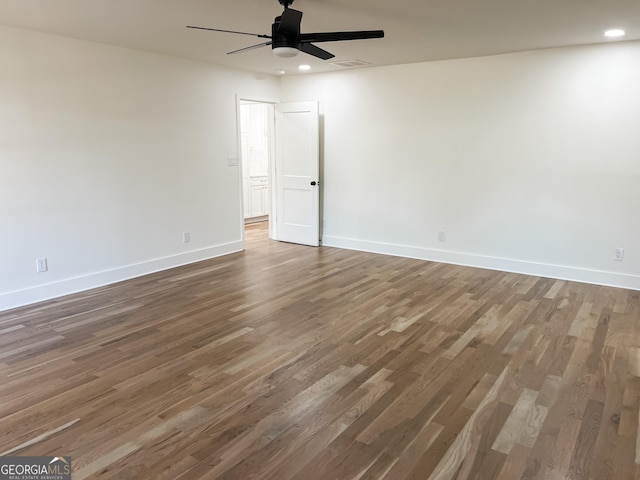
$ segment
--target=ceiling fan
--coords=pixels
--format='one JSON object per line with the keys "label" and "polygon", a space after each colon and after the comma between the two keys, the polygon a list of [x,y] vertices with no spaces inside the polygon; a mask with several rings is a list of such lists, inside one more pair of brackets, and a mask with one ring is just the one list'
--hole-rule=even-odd
{"label": "ceiling fan", "polygon": [[272,35],[266,35],[196,26],[186,26],[188,28],[238,34],[254,36],[259,38],[270,39],[266,42],[232,51],[227,54],[235,54],[271,45],[273,53],[280,57],[287,58],[296,56],[300,51],[324,60],[334,58],[333,54],[316,46],[312,43],[380,38],[384,38],[384,31],[380,30],[340,32],[308,33],[301,33],[300,28],[303,12],[289,8],[294,0],[278,0],[280,4],[284,6],[284,10],[281,16],[276,17],[272,26]]}

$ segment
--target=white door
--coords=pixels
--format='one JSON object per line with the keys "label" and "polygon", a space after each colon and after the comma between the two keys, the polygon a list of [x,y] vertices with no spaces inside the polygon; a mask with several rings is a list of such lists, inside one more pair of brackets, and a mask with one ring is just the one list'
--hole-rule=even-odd
{"label": "white door", "polygon": [[319,135],[318,102],[301,102],[276,105],[276,162],[275,169],[276,223],[275,236],[277,240],[314,246],[318,246],[320,242],[319,235],[320,218],[319,211]]}

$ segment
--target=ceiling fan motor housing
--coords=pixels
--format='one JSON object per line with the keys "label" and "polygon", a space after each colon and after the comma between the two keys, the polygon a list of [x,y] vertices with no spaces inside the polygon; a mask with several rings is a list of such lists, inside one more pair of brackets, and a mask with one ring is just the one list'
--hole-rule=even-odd
{"label": "ceiling fan motor housing", "polygon": [[294,48],[300,50],[301,43],[298,38],[287,35],[282,33],[278,31],[280,26],[281,16],[276,17],[272,26],[272,49],[283,47],[287,47]]}

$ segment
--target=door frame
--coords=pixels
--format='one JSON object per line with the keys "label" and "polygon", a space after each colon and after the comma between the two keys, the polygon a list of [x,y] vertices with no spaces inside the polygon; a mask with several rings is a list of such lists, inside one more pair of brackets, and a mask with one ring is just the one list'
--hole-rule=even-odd
{"label": "door frame", "polygon": [[274,108],[274,115],[271,121],[271,148],[269,166],[269,194],[270,198],[269,213],[269,237],[273,239],[277,239],[277,231],[275,219],[276,206],[275,189],[275,122],[275,105],[281,101],[271,98],[263,98],[236,94],[236,119],[237,145],[239,173],[238,177],[240,201],[240,208],[239,212],[242,249],[245,249],[244,197],[243,173],[242,160],[241,121],[241,103],[246,102],[265,104],[271,104]]}

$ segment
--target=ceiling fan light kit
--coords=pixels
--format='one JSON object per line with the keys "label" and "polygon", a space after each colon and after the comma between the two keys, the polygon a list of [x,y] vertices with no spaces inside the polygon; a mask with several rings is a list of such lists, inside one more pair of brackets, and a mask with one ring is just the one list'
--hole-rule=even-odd
{"label": "ceiling fan light kit", "polygon": [[268,41],[233,51],[227,54],[234,54],[251,50],[270,45],[274,54],[281,58],[293,58],[301,51],[323,60],[334,58],[333,54],[315,45],[313,43],[384,38],[384,30],[376,30],[340,32],[308,33],[304,34],[300,30],[303,12],[289,8],[294,0],[278,0],[280,4],[284,6],[284,12],[273,20],[271,36],[266,35],[196,26],[186,26],[188,28],[254,36],[259,38],[268,39]]}
{"label": "ceiling fan light kit", "polygon": [[272,48],[272,52],[277,56],[281,58],[292,58],[298,55],[299,51],[298,49],[292,47],[282,46],[280,47],[274,47]]}

